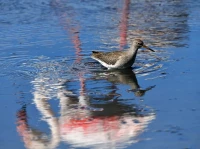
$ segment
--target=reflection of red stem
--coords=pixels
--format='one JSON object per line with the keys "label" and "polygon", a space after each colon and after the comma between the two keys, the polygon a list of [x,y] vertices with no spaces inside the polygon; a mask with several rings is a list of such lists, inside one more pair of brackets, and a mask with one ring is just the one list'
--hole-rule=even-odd
{"label": "reflection of red stem", "polygon": [[76,52],[76,62],[79,63],[80,63],[82,59],[80,55],[81,49],[80,45],[81,47],[81,42],[79,37],[79,33],[78,32],[74,32],[73,41]]}
{"label": "reflection of red stem", "polygon": [[81,74],[80,72],[79,76],[80,86],[81,90],[80,88],[80,95],[83,96],[84,96],[85,90],[85,80],[83,76],[85,74]]}
{"label": "reflection of red stem", "polygon": [[21,107],[23,108],[17,112],[17,130],[19,134],[22,138],[26,146],[29,146],[31,143],[31,138],[28,132],[27,116],[25,107]]}
{"label": "reflection of red stem", "polygon": [[[62,25],[67,32],[69,32],[69,34],[71,37],[72,41],[74,45],[75,51],[76,49],[75,55],[76,53],[76,63],[80,63],[82,59],[82,58],[80,54],[82,50],[81,47],[81,41],[79,35],[79,26],[76,25],[76,27],[72,27],[76,22],[74,23],[72,16],[67,15],[67,13],[64,13],[59,15],[60,17],[59,16]],[[83,77],[84,74],[80,73],[79,76],[81,90],[80,88],[80,93],[82,96],[85,90],[85,79]],[[59,6],[63,6],[62,5],[60,1],[56,1],[52,4],[54,4],[54,7],[58,7],[59,9]]]}
{"label": "reflection of red stem", "polygon": [[[65,17],[64,18],[63,16],[59,18],[63,19],[61,20],[62,24],[63,25],[65,30],[69,32],[69,34],[71,37],[72,41],[74,45],[75,51],[76,49],[75,55],[76,53],[76,62],[79,63],[80,63],[82,59],[80,55],[81,49],[81,42],[79,36],[79,32],[78,28],[80,27],[72,28],[70,26],[71,20],[69,19],[63,20]],[[63,15],[66,16],[66,14]]]}
{"label": "reflection of red stem", "polygon": [[125,46],[127,42],[127,32],[128,20],[129,10],[130,0],[125,0],[124,7],[123,6],[122,16],[120,24],[119,28],[120,26],[120,49],[122,49],[124,45]]}
{"label": "reflection of red stem", "polygon": [[[66,30],[69,34],[71,37],[71,39],[74,45],[75,51],[76,49],[75,55],[76,53],[76,62],[80,62],[82,58],[80,56],[81,49],[80,45],[81,47],[81,42],[79,36],[79,26],[77,25],[74,27],[75,24],[77,24],[77,22],[74,22],[73,16],[74,16],[75,13],[73,13],[73,15],[69,15],[66,10],[65,12],[60,11],[60,13],[58,10],[58,15],[59,15],[58,17],[60,20],[62,27],[63,25],[64,30]],[[62,8],[62,1],[58,0],[54,0],[51,2],[53,7],[58,8]]]}

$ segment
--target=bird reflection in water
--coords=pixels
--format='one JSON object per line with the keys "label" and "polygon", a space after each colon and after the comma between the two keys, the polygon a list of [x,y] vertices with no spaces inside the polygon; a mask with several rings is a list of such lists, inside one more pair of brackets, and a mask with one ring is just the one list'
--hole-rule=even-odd
{"label": "bird reflection in water", "polygon": [[[44,80],[37,78],[33,82],[34,88],[33,97],[34,104],[42,116],[39,120],[43,120],[48,126],[50,131],[49,133],[45,133],[31,127],[28,118],[32,118],[26,111],[27,106],[23,106],[17,113],[17,130],[21,137],[27,149],[28,148],[55,148],[59,146],[60,142],[64,142],[68,144],[72,147],[80,147],[105,148],[126,147],[128,143],[135,143],[141,140],[138,137],[147,127],[150,122],[155,118],[154,112],[147,108],[139,105],[132,104],[128,104],[121,102],[105,102],[99,103],[95,101],[95,95],[88,95],[86,87],[81,87],[79,96],[74,92],[70,85],[70,81],[60,81],[54,84],[50,84],[53,82],[48,82],[47,77]],[[141,90],[134,73],[131,69],[121,71],[103,72],[108,82],[114,84],[118,83],[129,85],[136,96],[141,96],[153,87]],[[59,106],[60,108],[58,112],[61,116],[56,117],[52,109],[52,106],[49,101],[53,99],[52,91],[59,101]],[[95,73],[94,77],[97,79],[103,73]],[[118,95],[114,94],[112,98]],[[144,113],[141,111],[149,111]]]}
{"label": "bird reflection in water", "polygon": [[155,87],[155,84],[154,86],[150,86],[145,89],[140,88],[140,87],[137,80],[136,76],[132,69],[133,68],[129,68],[129,69],[120,70],[116,70],[100,72],[96,72],[97,76],[97,78],[95,79],[102,78],[107,79],[108,81],[113,83],[116,84],[125,84],[131,87],[132,88],[127,91],[131,92],[134,92],[135,96],[140,97],[142,96],[148,91]]}

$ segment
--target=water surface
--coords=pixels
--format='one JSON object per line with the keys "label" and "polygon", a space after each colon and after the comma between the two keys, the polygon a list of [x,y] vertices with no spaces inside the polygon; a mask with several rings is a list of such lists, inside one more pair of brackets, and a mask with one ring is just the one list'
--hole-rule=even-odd
{"label": "water surface", "polygon": [[[174,148],[181,149],[186,148],[197,149],[200,145],[198,139],[199,130],[200,103],[198,99],[200,94],[199,83],[199,41],[198,36],[200,32],[199,21],[199,3],[188,0],[173,1],[169,0],[165,2],[160,1],[154,2],[145,0],[139,1],[124,0],[116,1],[90,1],[84,0],[76,1],[56,0],[48,1],[38,0],[34,1],[26,0],[16,1],[9,0],[0,2],[0,70],[0,80],[1,84],[0,91],[1,103],[0,110],[2,121],[0,125],[0,148],[120,148]],[[90,58],[91,50],[107,51],[122,50],[128,48],[133,38],[140,38],[150,47],[157,52],[151,53],[143,49],[139,51],[133,68],[121,71],[109,71]]]}

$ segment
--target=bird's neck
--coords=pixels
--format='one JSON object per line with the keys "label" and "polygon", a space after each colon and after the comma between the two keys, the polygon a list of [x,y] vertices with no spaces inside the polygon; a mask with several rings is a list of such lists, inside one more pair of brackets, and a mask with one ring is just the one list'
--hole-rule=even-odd
{"label": "bird's neck", "polygon": [[134,64],[135,61],[138,49],[135,45],[132,45],[128,51],[128,54],[131,58],[131,60]]}
{"label": "bird's neck", "polygon": [[128,53],[132,56],[136,56],[138,50],[138,46],[137,48],[133,43],[128,51]]}
{"label": "bird's neck", "polygon": [[133,53],[137,52],[138,48],[134,43],[133,43],[130,48],[129,50],[133,52]]}

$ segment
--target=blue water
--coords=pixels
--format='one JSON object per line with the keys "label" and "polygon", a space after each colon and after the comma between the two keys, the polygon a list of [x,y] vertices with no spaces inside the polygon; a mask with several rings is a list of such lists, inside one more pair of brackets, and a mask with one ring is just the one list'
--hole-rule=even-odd
{"label": "blue water", "polygon": [[[200,7],[200,2],[188,0],[157,2],[143,0],[139,1],[124,0],[116,1],[92,1],[82,0],[78,1],[54,0],[50,1],[38,0],[34,1],[26,0],[17,1],[9,0],[0,2],[0,75],[0,114],[1,118],[0,129],[0,148],[4,149],[17,148],[47,149],[60,148],[135,148],[142,149],[146,148],[165,149],[169,148],[184,149],[196,149],[200,147],[199,138],[200,110],[199,69],[199,61]],[[120,71],[108,71],[90,57],[92,50],[106,51],[123,50],[129,47],[133,38],[140,38],[147,45],[157,52],[151,53],[142,49],[138,53],[136,61],[132,69]]]}

